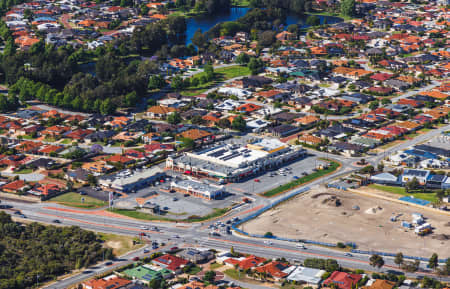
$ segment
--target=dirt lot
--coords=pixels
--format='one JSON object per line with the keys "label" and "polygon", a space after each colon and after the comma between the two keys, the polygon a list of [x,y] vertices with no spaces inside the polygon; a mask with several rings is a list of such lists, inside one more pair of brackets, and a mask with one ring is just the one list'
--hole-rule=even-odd
{"label": "dirt lot", "polygon": [[[450,218],[447,216],[388,201],[372,198],[341,191],[321,187],[299,196],[265,213],[254,220],[243,225],[244,229],[250,233],[263,234],[269,231],[278,236],[293,238],[301,238],[326,242],[355,242],[360,250],[377,250],[394,253],[401,252],[410,255],[429,257],[433,252],[437,252],[441,258],[450,257]],[[415,212],[422,213],[427,222],[433,226],[433,233],[421,238],[415,234],[413,229],[406,229],[401,227],[401,221],[413,222],[411,216]],[[401,214],[397,222],[390,222],[390,216]]]}

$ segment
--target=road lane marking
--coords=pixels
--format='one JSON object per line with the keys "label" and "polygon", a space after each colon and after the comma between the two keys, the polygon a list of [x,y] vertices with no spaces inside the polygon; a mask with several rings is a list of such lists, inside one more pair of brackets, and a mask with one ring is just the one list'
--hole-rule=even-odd
{"label": "road lane marking", "polygon": [[118,229],[128,230],[131,231],[142,232],[144,233],[149,232],[159,234],[163,234],[160,232],[149,230],[144,230],[136,228],[119,226],[106,224],[103,224],[92,222],[76,219],[74,218],[61,216],[47,213],[40,212],[37,214],[40,214],[59,218],[69,220],[76,222],[92,225],[106,227]]}

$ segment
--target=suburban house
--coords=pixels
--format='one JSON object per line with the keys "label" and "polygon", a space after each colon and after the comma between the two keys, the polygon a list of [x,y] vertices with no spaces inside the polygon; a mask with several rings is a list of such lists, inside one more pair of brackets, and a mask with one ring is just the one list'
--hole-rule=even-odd
{"label": "suburban house", "polygon": [[328,287],[332,286],[330,285],[334,283],[336,287],[340,289],[352,289],[362,278],[363,277],[359,274],[353,274],[345,272],[335,271],[323,282],[323,286]]}

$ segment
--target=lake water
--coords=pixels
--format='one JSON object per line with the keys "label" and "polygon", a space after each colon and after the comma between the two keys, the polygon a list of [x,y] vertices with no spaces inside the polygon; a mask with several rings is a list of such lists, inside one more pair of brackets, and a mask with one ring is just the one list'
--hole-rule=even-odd
{"label": "lake water", "polygon": [[250,8],[238,7],[232,7],[228,13],[219,14],[212,16],[201,16],[188,18],[186,22],[187,26],[186,37],[186,45],[191,44],[191,39],[196,31],[200,28],[204,34],[206,32],[218,23],[230,21],[234,21],[241,17],[245,15]]}
{"label": "lake water", "polygon": [[[230,21],[234,21],[243,16],[252,8],[242,7],[232,7],[229,12],[212,16],[201,16],[189,18],[187,20],[186,45],[191,44],[191,39],[196,31],[200,28],[204,32],[208,31],[211,28],[218,23],[223,22]],[[306,28],[309,26],[305,23],[308,15],[301,16],[291,13],[287,15],[286,23],[286,27],[291,24],[299,24],[300,28]],[[344,21],[338,17],[328,16],[324,16],[318,15],[322,25],[325,19],[327,20],[327,24],[332,24]]]}

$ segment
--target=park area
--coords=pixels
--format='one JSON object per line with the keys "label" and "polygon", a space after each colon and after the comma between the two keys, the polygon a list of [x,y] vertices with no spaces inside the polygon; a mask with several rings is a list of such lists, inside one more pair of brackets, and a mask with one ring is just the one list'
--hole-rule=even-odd
{"label": "park area", "polygon": [[225,81],[238,77],[250,75],[251,74],[250,69],[246,66],[236,65],[224,67],[214,69],[214,78],[209,81],[202,81],[202,79],[206,77],[206,72],[202,72],[194,75],[191,79],[191,84],[193,78],[198,84],[185,89],[181,91],[181,94],[188,96],[194,96],[203,93],[207,90],[219,85]]}
{"label": "park area", "polygon": [[[438,252],[441,257],[450,257],[450,249],[448,245],[450,238],[450,216],[386,200],[328,188],[318,185],[308,192],[300,195],[264,213],[253,220],[241,225],[241,229],[252,234],[264,234],[270,231],[275,236],[299,239],[305,239],[331,243],[344,242],[355,242],[360,250],[374,250],[392,253],[402,252],[404,254],[417,256],[428,257],[434,252]],[[412,222],[412,213],[422,213],[426,222],[430,223],[433,229],[432,233],[422,237],[414,234],[414,228],[410,229],[402,227],[402,221]],[[397,221],[389,220],[394,216],[398,216]]]}
{"label": "park area", "polygon": [[107,205],[107,202],[91,197],[87,195],[81,195],[77,193],[73,192],[69,192],[55,197],[50,199],[49,202],[54,202],[63,205],[73,207],[89,209],[93,209],[102,207]]}

